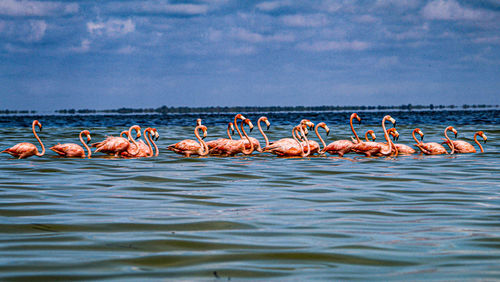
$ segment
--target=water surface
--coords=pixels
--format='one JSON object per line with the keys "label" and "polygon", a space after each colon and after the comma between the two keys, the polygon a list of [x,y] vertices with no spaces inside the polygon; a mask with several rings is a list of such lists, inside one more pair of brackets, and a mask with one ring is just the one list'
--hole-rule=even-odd
{"label": "water surface", "polygon": [[[412,144],[409,134],[418,125],[425,133],[426,142],[439,141],[445,126],[452,125],[459,130],[459,139],[470,141],[476,129],[484,130],[489,137],[485,153],[444,156],[406,156],[395,158],[367,158],[351,154],[346,157],[279,158],[266,154],[228,158],[215,157],[185,158],[164,149],[168,144],[193,136],[194,118],[201,116],[209,129],[209,140],[225,135],[225,124],[232,115],[155,116],[45,116],[37,117],[44,126],[41,136],[47,146],[60,142],[77,142],[76,136],[81,129],[90,128],[94,140],[100,140],[107,134],[118,134],[126,124],[155,125],[161,134],[159,157],[146,159],[112,159],[98,154],[92,159],[62,159],[49,150],[46,156],[17,160],[5,154],[0,154],[0,280],[30,280],[34,278],[70,280],[123,279],[138,280],[163,278],[202,279],[274,279],[278,280],[333,279],[392,280],[413,279],[498,279],[500,275],[500,217],[499,111],[456,112],[391,112],[398,121],[397,128],[401,135],[400,143]],[[302,113],[286,114],[273,113],[268,116],[272,124],[269,134],[271,140],[288,137],[291,126],[302,118],[309,118],[315,122],[326,121],[332,130],[327,142],[351,136],[347,122],[349,114]],[[23,141],[34,142],[29,126],[33,117],[0,117],[1,149]],[[360,113],[364,124],[355,126],[362,132],[372,128],[381,139],[380,120],[385,113]],[[255,123],[257,114],[249,115]],[[262,139],[254,130],[252,136]]]}

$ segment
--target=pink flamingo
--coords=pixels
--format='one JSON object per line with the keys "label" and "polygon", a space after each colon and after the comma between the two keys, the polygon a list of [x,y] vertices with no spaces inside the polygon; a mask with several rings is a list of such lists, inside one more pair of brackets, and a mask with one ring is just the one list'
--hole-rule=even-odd
{"label": "pink flamingo", "polygon": [[386,115],[382,120],[382,126],[384,134],[385,140],[386,138],[387,143],[372,142],[360,142],[356,144],[355,143],[351,150],[357,153],[363,154],[368,157],[375,155],[389,156],[394,152],[392,142],[389,137],[388,133],[385,126],[385,121],[388,120],[394,124],[397,122],[390,115]]}
{"label": "pink flamingo", "polygon": [[[422,151],[422,153],[429,155],[448,154],[448,153],[444,147],[440,144],[435,142],[424,143],[421,141],[419,142],[416,138],[414,132],[419,133],[420,137],[421,135],[421,140],[423,140],[424,135],[422,131],[420,129],[416,128],[413,132],[413,137],[417,142],[416,146]],[[456,130],[452,127],[450,126],[445,129],[444,134],[446,138],[446,139],[451,141],[447,135],[447,131],[451,129],[454,129],[451,131],[456,132]],[[454,149],[452,149],[451,154],[455,153],[454,152]],[[453,145],[451,142],[452,146],[450,147],[453,147]]]}
{"label": "pink flamingo", "polygon": [[[465,141],[459,140],[446,140],[446,141],[442,143],[446,143],[450,148],[451,150],[450,141],[452,143],[456,153],[476,153],[476,149],[469,143]],[[477,139],[478,135],[482,137],[484,141],[485,144],[487,140],[487,138],[483,131],[479,131],[475,133],[473,138],[475,142],[479,147],[482,154],[484,151],[482,146]]]}
{"label": "pink flamingo", "polygon": [[356,138],[354,142],[347,140],[338,140],[331,143],[325,147],[323,148],[322,153],[327,152],[331,154],[338,154],[341,158],[345,154],[350,152],[355,144],[361,142],[353,126],[353,119],[356,118],[360,124],[361,122],[361,118],[356,114],[358,113],[353,113],[350,117],[350,126],[352,131]]}
{"label": "pink flamingo", "polygon": [[[240,138],[244,143],[246,148],[250,148],[250,144],[249,142],[248,144],[246,139],[243,139],[243,136],[240,130],[237,125],[237,121],[238,119],[243,120],[247,119],[243,116],[244,115],[238,114],[234,117],[234,122],[235,128]],[[250,137],[248,138],[253,145],[254,149],[258,151],[258,152],[262,152],[262,149],[260,143],[257,139],[253,137]],[[253,129],[253,125],[250,121],[250,133]]]}
{"label": "pink flamingo", "polygon": [[[376,140],[376,136],[373,130],[367,130],[365,133],[365,139],[367,142],[374,141]],[[355,143],[358,141],[353,137],[351,135],[351,140],[354,144]],[[371,136],[372,140],[369,139]]]}
{"label": "pink flamingo", "polygon": [[[194,133],[199,142],[199,143],[191,139],[187,139],[174,144],[168,146],[167,149],[175,152],[176,153],[185,155],[186,157],[190,157],[191,155],[195,155],[204,156],[208,154],[209,150],[206,144],[203,140],[206,136],[207,132],[207,127],[201,124],[196,126]],[[203,132],[203,138],[201,138],[198,132],[201,129]]]}
{"label": "pink flamingo", "polygon": [[[295,144],[291,144],[288,140],[283,141],[282,139],[274,143],[267,147],[266,151],[268,151],[281,157],[293,157],[291,156],[305,157],[310,154],[310,147],[309,142],[306,135],[304,131],[305,125],[296,125],[292,130],[292,134]],[[308,153],[304,152],[304,148],[302,144],[299,140],[296,135],[296,131],[300,131],[301,136],[305,140],[307,147],[307,152]]]}
{"label": "pink flamingo", "polygon": [[[157,138],[157,133],[156,129],[148,127],[144,130],[144,134],[143,134],[145,141],[146,139],[146,143],[145,143],[141,140],[138,141],[137,144],[139,147],[139,151],[138,153],[134,155],[134,152],[130,145],[126,151],[125,151],[121,153],[121,157],[132,158],[152,157],[154,154],[154,152],[151,144],[153,144],[156,150],[156,153],[158,153],[158,149],[152,137]],[[120,134],[120,136],[124,133],[128,135],[128,131],[125,131]],[[130,141],[133,138],[129,138]]]}
{"label": "pink flamingo", "polygon": [[38,120],[34,120],[32,123],[32,130],[35,137],[40,144],[42,149],[42,153],[39,153],[35,145],[31,143],[23,142],[24,143],[19,143],[12,147],[4,150],[0,153],[7,153],[19,159],[27,158],[34,155],[39,156],[39,157],[44,155],[45,153],[45,148],[42,142],[38,136],[35,130],[35,126],[39,127],[40,131],[42,131],[42,125]]}
{"label": "pink flamingo", "polygon": [[[58,144],[50,148],[52,150],[61,156],[66,157],[77,157],[84,158],[86,157],[84,149],[79,145],[78,144],[70,143],[66,143],[64,144]],[[88,153],[88,158],[91,158],[91,151],[87,144],[91,141],[91,138],[90,133],[88,130],[84,130],[79,133],[79,138],[81,142],[84,146]],[[86,142],[84,141],[82,135],[85,134],[87,138]]]}
{"label": "pink flamingo", "polygon": [[[243,134],[247,140],[228,140],[225,142],[221,143],[214,147],[210,150],[210,154],[215,155],[229,156],[233,156],[239,153],[243,153],[245,155],[250,155],[254,151],[254,147],[244,128],[244,124],[248,125],[251,129],[252,124],[249,119],[243,119],[240,124],[241,130]],[[246,149],[246,145],[249,144],[250,148]],[[237,124],[235,128],[238,128]]]}
{"label": "pink flamingo", "polygon": [[215,140],[212,140],[206,143],[209,149],[210,150],[215,147],[229,140],[233,140],[232,136],[230,135],[234,134],[234,127],[232,122],[229,122],[227,128],[227,132],[228,138],[219,138]]}
{"label": "pink flamingo", "polygon": [[[315,130],[316,137],[317,136],[325,149],[326,145],[324,141],[321,137],[318,131],[318,128],[321,127],[325,129],[327,136],[329,135],[330,130],[327,125],[323,122],[321,122],[316,125]],[[310,150],[311,150],[310,155],[316,154],[324,154],[321,149],[319,144],[315,141],[313,140],[309,140]],[[295,131],[295,133],[298,139],[303,140],[300,136],[299,131]],[[307,145],[304,140],[303,142],[302,140],[302,145],[303,147],[307,146]]]}
{"label": "pink flamingo", "polygon": [[[406,155],[412,154],[416,153],[416,150],[404,144],[394,143],[393,144],[394,148],[395,147],[399,154]],[[396,142],[399,138],[399,134],[394,128],[394,131],[392,130],[393,128],[392,128],[387,131],[389,132],[393,137]]]}
{"label": "pink flamingo", "polygon": [[[120,156],[121,153],[127,151],[127,150],[131,144],[127,139],[122,137],[118,137],[108,136],[106,139],[100,142],[92,144],[91,147],[97,147],[94,153],[100,152],[115,156],[116,157]],[[139,147],[135,140],[129,136],[133,135],[131,134],[132,130],[135,130],[137,134],[137,138],[141,137],[140,126],[136,125],[130,127],[128,131],[128,135],[134,146],[135,150],[132,154],[135,155],[139,153]]]}
{"label": "pink flamingo", "polygon": [[[292,138],[283,138],[276,141],[270,142],[269,143],[262,151],[267,152],[267,148],[272,145],[279,144],[279,146],[284,146],[285,143],[289,145],[286,146],[296,146],[294,137]],[[305,119],[302,119],[299,125],[303,128],[304,133],[307,137],[308,132],[307,128],[314,128],[314,124],[309,120]],[[293,129],[292,128],[292,133],[296,134],[297,137],[298,135],[298,139],[302,141],[302,136],[301,138],[300,134],[294,133]]]}

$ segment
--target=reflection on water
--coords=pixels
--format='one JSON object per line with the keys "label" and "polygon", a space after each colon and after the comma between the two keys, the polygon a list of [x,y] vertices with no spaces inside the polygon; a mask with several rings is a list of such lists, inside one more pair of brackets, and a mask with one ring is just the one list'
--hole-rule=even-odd
{"label": "reflection on water", "polygon": [[[0,154],[0,279],[41,277],[47,280],[177,278],[199,279],[258,278],[284,280],[325,279],[454,279],[498,278],[500,274],[500,178],[498,112],[455,113],[459,118],[437,113],[432,119],[402,112],[394,114],[401,136],[400,143],[411,144],[410,132],[417,125],[425,132],[427,142],[439,142],[445,125],[452,125],[459,130],[459,138],[470,141],[475,129],[484,130],[488,136],[485,153],[447,156],[410,156],[394,158],[367,158],[351,154],[346,157],[277,158],[266,154],[228,158],[214,157],[184,158],[164,149],[168,144],[187,138],[194,138],[191,123],[182,119],[177,126],[173,116],[164,117],[168,123],[154,122],[162,136],[158,143],[162,150],[158,158],[128,160],[99,157],[92,159],[62,159],[49,150],[45,157],[16,160],[5,154]],[[70,121],[63,128],[65,118],[50,120],[39,117],[45,128],[40,135],[47,145],[63,142],[77,142],[77,135],[84,125]],[[31,121],[28,117],[22,127],[16,123],[0,128],[0,149],[23,141],[34,142],[29,127]],[[86,122],[94,141],[121,132],[119,117],[112,117],[98,123]],[[289,136],[290,126],[295,120],[286,115],[275,114],[268,137],[273,140]],[[328,116],[327,122],[332,130],[327,142],[350,137],[349,126]],[[225,135],[224,117],[202,117],[209,128],[209,140]],[[382,137],[379,121],[383,113],[361,114],[364,124],[356,127],[362,132],[370,128]],[[127,124],[151,125],[141,117],[127,116]],[[321,117],[305,115],[296,118],[308,118],[319,123]],[[252,136],[262,139],[254,131]]]}

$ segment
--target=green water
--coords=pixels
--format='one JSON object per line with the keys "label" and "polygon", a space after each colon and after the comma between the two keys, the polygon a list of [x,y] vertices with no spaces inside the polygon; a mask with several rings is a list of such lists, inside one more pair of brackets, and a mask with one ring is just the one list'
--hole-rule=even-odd
{"label": "green water", "polygon": [[[481,125],[489,137],[485,153],[447,156],[426,156],[418,155],[394,158],[367,158],[350,154],[342,159],[330,156],[285,159],[266,154],[228,158],[213,157],[185,158],[163,149],[169,144],[192,136],[192,127],[158,126],[161,137],[158,143],[161,149],[160,157],[145,159],[111,159],[98,154],[92,159],[61,159],[50,150],[45,157],[16,160],[5,154],[0,154],[0,280],[96,280],[101,279],[124,280],[164,279],[209,280],[217,279],[334,280],[358,279],[399,280],[432,279],[453,280],[500,279],[500,132],[497,125]],[[41,135],[47,145],[63,142],[75,142],[79,127],[46,127]],[[34,142],[29,128],[0,128],[2,149],[23,141]],[[426,134],[426,142],[440,141],[442,127],[418,124]],[[271,140],[288,137],[289,125],[273,125],[269,135]],[[107,133],[118,133],[122,128],[90,128],[95,141],[101,139]],[[340,137],[348,138],[347,126],[332,126],[331,142]],[[462,139],[469,140],[477,126],[456,126]],[[402,143],[410,145],[409,131],[415,126],[398,125]],[[224,135],[224,125],[209,127],[209,140]]]}

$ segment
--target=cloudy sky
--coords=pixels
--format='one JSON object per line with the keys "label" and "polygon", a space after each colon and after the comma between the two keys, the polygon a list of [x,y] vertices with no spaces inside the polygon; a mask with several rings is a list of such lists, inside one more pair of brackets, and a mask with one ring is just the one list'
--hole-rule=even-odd
{"label": "cloudy sky", "polygon": [[340,1],[328,0],[300,1],[288,0],[266,1],[197,0],[187,1],[145,0],[109,1],[36,1],[0,0],[0,108],[47,110],[67,108],[87,108],[100,109],[124,107],[261,105],[342,105],[457,104],[472,103],[500,104],[500,0],[476,0],[472,1],[440,0],[422,1],[412,0]]}

